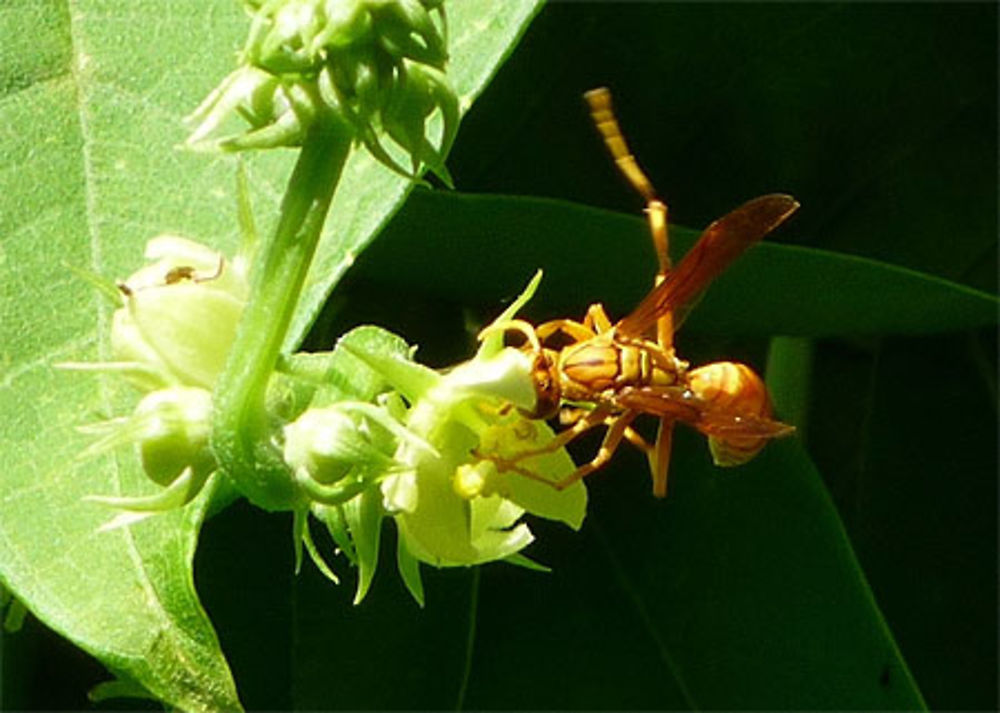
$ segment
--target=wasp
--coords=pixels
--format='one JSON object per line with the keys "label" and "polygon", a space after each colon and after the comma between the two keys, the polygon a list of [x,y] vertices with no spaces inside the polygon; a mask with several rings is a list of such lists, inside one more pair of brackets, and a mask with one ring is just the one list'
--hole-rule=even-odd
{"label": "wasp", "polygon": [[[646,202],[645,212],[659,263],[653,289],[630,314],[613,324],[601,304],[592,304],[581,322],[562,318],[533,327],[520,319],[496,326],[500,329],[519,331],[528,339],[524,348],[534,353],[533,380],[537,398],[536,408],[525,416],[545,420],[558,414],[568,427],[543,448],[525,451],[509,458],[478,454],[496,463],[499,471],[513,471],[562,489],[605,465],[624,439],[646,452],[656,497],[666,496],[673,427],[680,421],[707,435],[714,462],[721,467],[748,463],[771,439],[791,434],[795,428],[773,419],[771,402],[762,379],[746,364],[724,361],[693,368],[676,355],[673,341],[676,322],[716,277],[744,252],[787,219],[800,206],[796,200],[785,194],[771,194],[752,199],[710,224],[675,268],[668,253],[668,210],[629,149],[614,114],[609,90],[601,87],[585,94],[592,119],[620,171]],[[586,431],[604,425],[607,430],[595,458],[555,483],[520,465],[525,459],[560,448]],[[659,417],[656,440],[651,444],[632,428],[633,421],[643,413]],[[545,346],[558,334],[570,342],[560,348]]]}

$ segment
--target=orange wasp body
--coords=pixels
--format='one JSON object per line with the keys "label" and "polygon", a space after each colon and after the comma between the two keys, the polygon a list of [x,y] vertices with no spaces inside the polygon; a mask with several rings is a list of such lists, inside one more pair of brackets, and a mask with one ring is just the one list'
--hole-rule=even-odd
{"label": "orange wasp body", "polygon": [[[612,111],[610,93],[602,88],[586,93],[592,116],[619,168],[647,202],[646,212],[660,264],[655,286],[632,313],[613,325],[600,304],[591,305],[582,322],[564,319],[547,322],[535,328],[517,319],[501,327],[524,332],[535,355],[534,376],[537,404],[529,418],[550,418],[566,403],[576,408],[562,408],[563,420],[573,424],[543,448],[526,451],[511,459],[487,456],[501,471],[511,470],[561,489],[605,465],[624,438],[647,452],[652,475],[654,496],[665,497],[673,425],[680,420],[707,435],[716,465],[739,465],[753,458],[769,439],[790,434],[795,428],[772,419],[771,404],[762,380],[746,365],[721,361],[693,369],[676,355],[673,344],[674,311],[690,305],[711,281],[749,247],[764,237],[795,211],[799,205],[791,196],[773,194],[755,198],[709,225],[682,261],[673,269],[668,256],[667,209],[628,149]],[[525,459],[561,447],[582,433],[601,424],[608,429],[596,458],[555,483],[518,464]],[[630,425],[641,414],[655,415],[661,419],[655,443],[649,445]],[[558,350],[542,345],[558,332],[574,341]]]}

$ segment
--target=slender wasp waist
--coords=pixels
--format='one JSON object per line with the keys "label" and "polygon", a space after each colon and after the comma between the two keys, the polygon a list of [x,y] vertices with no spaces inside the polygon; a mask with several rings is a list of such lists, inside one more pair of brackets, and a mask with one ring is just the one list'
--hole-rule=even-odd
{"label": "slender wasp waist", "polygon": [[559,355],[559,369],[563,399],[572,400],[592,400],[596,392],[617,391],[625,387],[668,386],[680,383],[683,379],[688,365],[674,356],[672,352],[666,352],[655,342],[638,339],[624,340],[616,336],[612,330],[601,334],[594,338],[565,347]]}

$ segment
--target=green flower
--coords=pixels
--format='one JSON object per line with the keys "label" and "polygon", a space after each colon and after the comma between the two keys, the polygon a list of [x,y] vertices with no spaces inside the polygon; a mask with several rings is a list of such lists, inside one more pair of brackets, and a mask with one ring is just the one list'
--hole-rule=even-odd
{"label": "green flower", "polygon": [[392,456],[398,442],[404,442],[431,455],[436,455],[434,449],[402,426],[388,408],[364,402],[340,401],[331,406],[307,409],[293,422],[284,427],[284,460],[294,470],[297,480],[315,502],[335,505],[345,501],[371,484],[377,485],[378,479],[397,465]]}
{"label": "green flower", "polygon": [[[437,566],[471,565],[515,556],[534,539],[529,527],[521,519],[525,512],[561,522],[580,528],[586,511],[586,490],[581,481],[561,491],[515,472],[499,473],[493,463],[475,454],[509,457],[521,451],[541,447],[554,437],[545,422],[526,420],[517,410],[531,411],[535,405],[532,356],[520,350],[502,347],[499,333],[485,340],[474,359],[441,374],[407,360],[349,350],[392,384],[411,405],[403,420],[408,431],[432,447],[434,454],[401,440],[394,456],[396,468],[381,484],[385,510],[395,518],[406,551],[418,559]],[[565,450],[559,449],[525,460],[522,466],[555,483],[576,468]],[[530,297],[538,283],[538,276],[498,322],[507,321]]]}

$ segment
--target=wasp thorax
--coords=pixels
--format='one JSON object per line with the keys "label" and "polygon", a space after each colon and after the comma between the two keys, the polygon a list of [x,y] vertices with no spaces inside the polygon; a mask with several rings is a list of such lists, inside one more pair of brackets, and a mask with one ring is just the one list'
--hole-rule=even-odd
{"label": "wasp thorax", "polygon": [[[712,409],[740,415],[768,418],[772,415],[771,403],[764,383],[756,373],[746,365],[732,362],[717,362],[691,370],[688,374],[688,384],[695,396],[710,405]],[[734,466],[749,462],[767,443],[766,438],[752,436],[722,438],[717,436],[709,436],[709,445],[715,464],[719,466]]]}
{"label": "wasp thorax", "polygon": [[588,394],[614,386],[620,372],[618,348],[609,343],[598,343],[592,340],[566,348],[562,353],[560,366],[562,373],[570,383],[566,394],[566,398],[572,398],[572,386],[584,388]]}

